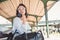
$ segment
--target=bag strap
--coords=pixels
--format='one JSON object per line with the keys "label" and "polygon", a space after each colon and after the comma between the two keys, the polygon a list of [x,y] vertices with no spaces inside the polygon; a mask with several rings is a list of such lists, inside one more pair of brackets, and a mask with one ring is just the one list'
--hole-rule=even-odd
{"label": "bag strap", "polygon": [[14,33],[15,36],[16,32],[18,34],[20,33],[16,31],[18,30],[16,29]]}

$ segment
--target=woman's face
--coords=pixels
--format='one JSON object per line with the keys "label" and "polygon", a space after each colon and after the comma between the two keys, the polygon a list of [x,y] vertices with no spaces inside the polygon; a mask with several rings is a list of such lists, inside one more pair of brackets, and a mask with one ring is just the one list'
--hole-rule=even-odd
{"label": "woman's face", "polygon": [[19,6],[18,11],[20,14],[25,14],[25,7],[21,6]]}

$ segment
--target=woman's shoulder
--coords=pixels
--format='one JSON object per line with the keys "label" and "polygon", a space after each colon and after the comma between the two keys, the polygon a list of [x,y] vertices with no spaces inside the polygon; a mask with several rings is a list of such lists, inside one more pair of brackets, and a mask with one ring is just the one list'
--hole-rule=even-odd
{"label": "woman's shoulder", "polygon": [[18,21],[19,20],[20,22],[20,18],[18,17],[16,17],[12,20],[17,20]]}
{"label": "woman's shoulder", "polygon": [[19,19],[19,17],[15,17],[14,19]]}
{"label": "woman's shoulder", "polygon": [[21,25],[22,22],[19,17],[15,17],[13,20],[14,23],[20,23]]}
{"label": "woman's shoulder", "polygon": [[15,17],[14,20],[21,19],[19,17]]}

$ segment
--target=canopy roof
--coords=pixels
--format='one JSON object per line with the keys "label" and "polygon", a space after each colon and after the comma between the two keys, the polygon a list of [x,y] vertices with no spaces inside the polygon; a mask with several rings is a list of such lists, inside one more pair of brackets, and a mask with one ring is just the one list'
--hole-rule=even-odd
{"label": "canopy roof", "polygon": [[[51,24],[60,24],[60,17],[59,19],[60,15],[60,1],[56,2],[54,6],[47,12],[48,14],[48,23]],[[45,21],[45,14],[41,19],[39,23],[40,24],[45,25],[46,24]]]}
{"label": "canopy roof", "polygon": [[[40,0],[7,0],[7,1],[0,3],[0,15],[6,18],[7,20],[7,17],[10,22],[12,20],[8,18],[10,18],[16,16],[16,10],[17,6],[21,3],[25,4],[27,8],[28,14],[36,15],[40,17],[38,17],[38,22],[44,14],[44,6],[42,1]],[[47,6],[48,11],[53,5],[55,2],[56,1],[48,1]],[[35,22],[36,21],[35,17],[31,16],[28,16],[28,21],[32,21]]]}

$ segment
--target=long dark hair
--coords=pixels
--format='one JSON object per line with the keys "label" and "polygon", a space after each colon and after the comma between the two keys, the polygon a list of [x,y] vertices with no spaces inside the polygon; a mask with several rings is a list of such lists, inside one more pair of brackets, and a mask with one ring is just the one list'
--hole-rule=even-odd
{"label": "long dark hair", "polygon": [[23,4],[19,4],[16,11],[16,16],[21,18],[22,16],[23,15],[19,13],[18,8],[21,6],[25,7],[25,13],[26,19],[28,17],[27,10],[26,6]]}

